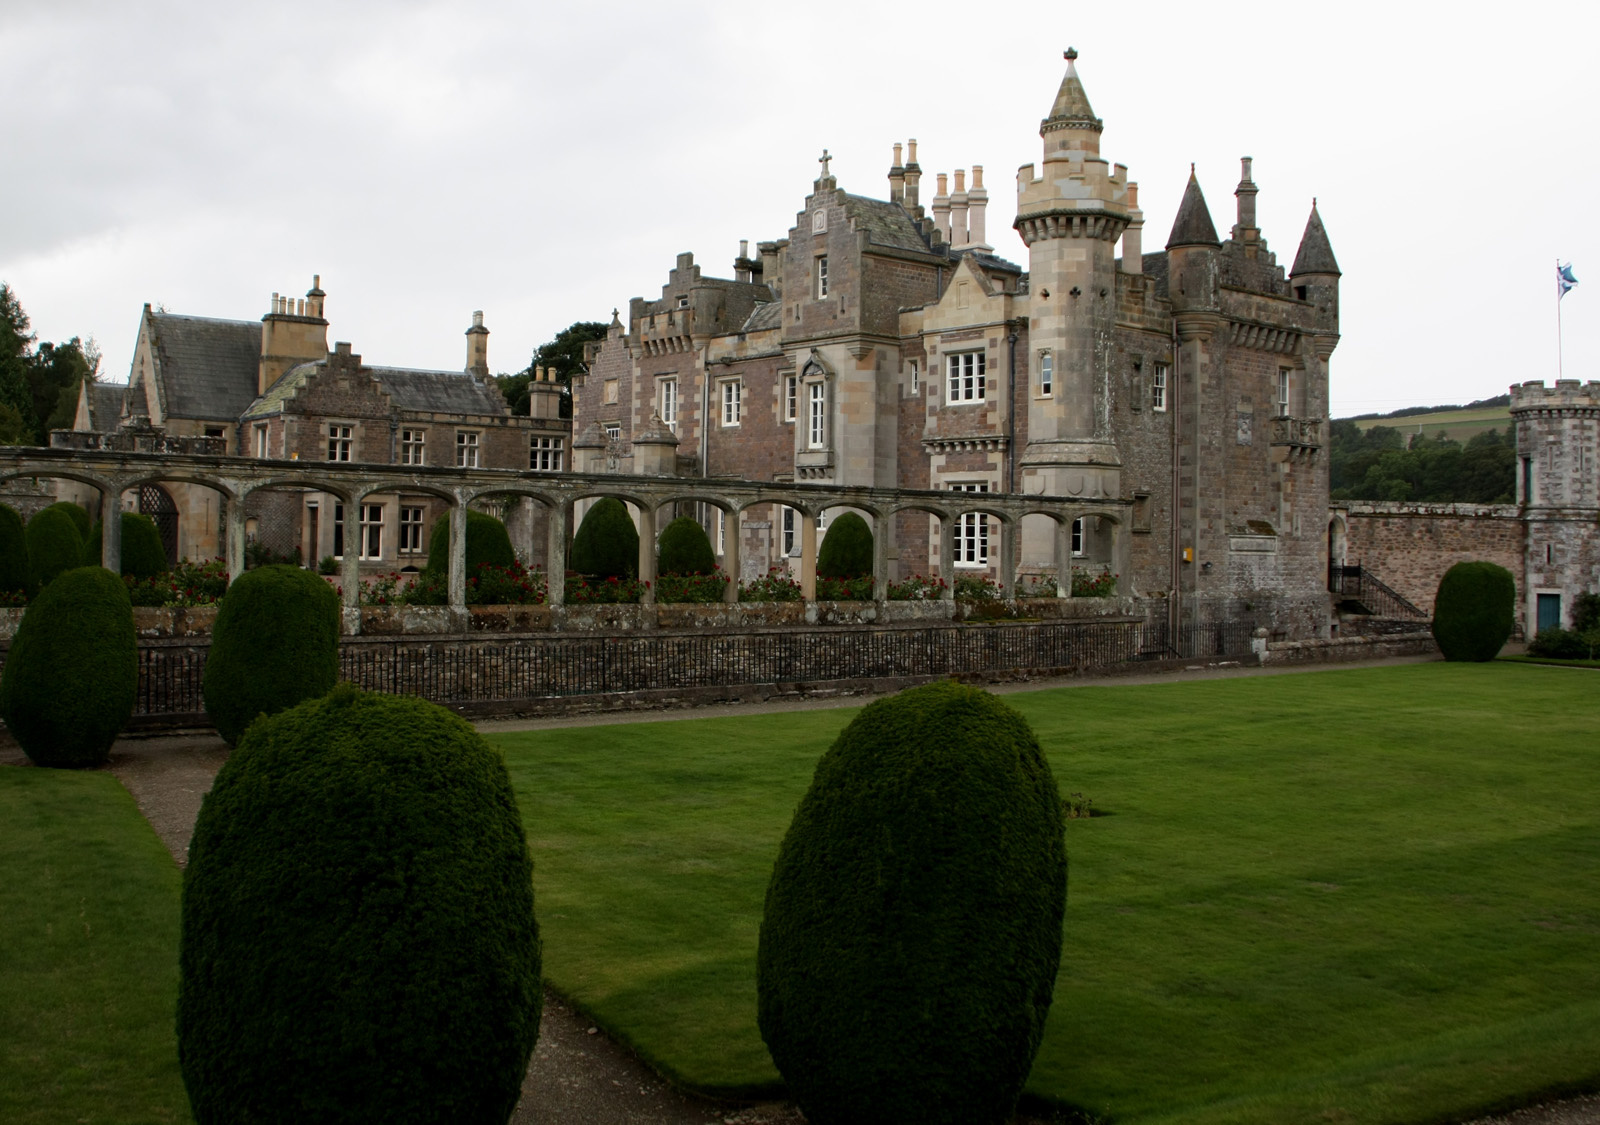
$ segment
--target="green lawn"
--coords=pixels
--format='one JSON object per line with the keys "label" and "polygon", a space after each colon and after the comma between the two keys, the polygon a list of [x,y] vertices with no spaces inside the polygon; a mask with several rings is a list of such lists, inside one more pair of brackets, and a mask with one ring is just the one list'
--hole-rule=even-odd
{"label": "green lawn", "polygon": [[[1008,697],[1034,724],[1064,791],[1080,790],[1111,815],[1068,822],[1072,869],[1063,966],[1030,1092],[1117,1122],[1432,1122],[1600,1083],[1600,697],[1569,671],[1507,664],[1436,664],[1218,681],[1079,688]],[[549,981],[679,1081],[708,1090],[758,1089],[777,1080],[755,1028],[754,953],[764,886],[779,839],[819,755],[853,712],[801,713],[501,735],[533,845]]]}
{"label": "green lawn", "polygon": [[182,1122],[191,1120],[178,1068],[173,1025],[177,988],[179,870],[122,786],[109,774],[0,767],[0,855],[5,856],[0,888],[0,1120],[12,1125],[70,1122],[112,1125]]}

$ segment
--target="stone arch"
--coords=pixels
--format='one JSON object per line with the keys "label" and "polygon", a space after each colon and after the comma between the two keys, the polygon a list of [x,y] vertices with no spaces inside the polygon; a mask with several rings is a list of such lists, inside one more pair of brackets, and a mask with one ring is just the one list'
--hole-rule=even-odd
{"label": "stone arch", "polygon": [[1328,560],[1330,568],[1347,566],[1348,550],[1348,524],[1343,514],[1337,513],[1330,518],[1328,529]]}

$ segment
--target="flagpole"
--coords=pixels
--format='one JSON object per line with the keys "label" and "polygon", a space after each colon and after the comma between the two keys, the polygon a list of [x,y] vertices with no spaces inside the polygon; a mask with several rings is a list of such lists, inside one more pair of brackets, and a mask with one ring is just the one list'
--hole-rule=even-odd
{"label": "flagpole", "polygon": [[1557,301],[1558,325],[1558,379],[1564,378],[1564,362],[1562,336],[1562,328],[1561,305],[1564,294],[1560,276],[1560,263],[1559,256],[1556,260],[1556,266],[1558,274]]}

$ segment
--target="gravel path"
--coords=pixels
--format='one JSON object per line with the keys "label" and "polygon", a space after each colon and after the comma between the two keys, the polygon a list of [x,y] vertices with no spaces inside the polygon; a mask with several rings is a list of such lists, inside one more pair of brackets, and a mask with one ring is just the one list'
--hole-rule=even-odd
{"label": "gravel path", "polygon": [[[803,1125],[805,1118],[788,1103],[737,1104],[719,1103],[680,1093],[548,991],[539,1038],[512,1123],[521,1125]],[[202,800],[227,755],[227,746],[212,733],[119,739],[107,768],[124,784],[180,866],[186,862],[188,841]],[[588,715],[530,720],[500,720],[478,724],[484,731],[537,729],[622,722],[661,721],[860,705],[867,700],[858,697],[820,701],[715,706],[684,711]],[[1526,1108],[1505,1116],[1477,1119],[1467,1125],[1600,1125],[1600,1094]],[[1113,680],[1076,678],[990,686],[998,693],[1090,684],[1164,682],[1177,678],[1215,679],[1326,670],[1326,665],[1283,669],[1210,669],[1159,676],[1119,677]],[[27,761],[9,737],[0,734],[0,765],[27,765]],[[1047,1119],[1020,1114],[1013,1125],[1047,1125]],[[1382,663],[1413,663],[1425,658],[1406,658]]]}

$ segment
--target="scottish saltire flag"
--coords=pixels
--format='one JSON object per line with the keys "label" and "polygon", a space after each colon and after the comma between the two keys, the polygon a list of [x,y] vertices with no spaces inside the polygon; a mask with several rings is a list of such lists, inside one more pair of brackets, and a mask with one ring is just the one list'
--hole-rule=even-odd
{"label": "scottish saltire flag", "polygon": [[1558,264],[1557,269],[1558,291],[1558,300],[1566,295],[1569,290],[1579,283],[1573,274],[1570,263],[1565,265]]}

